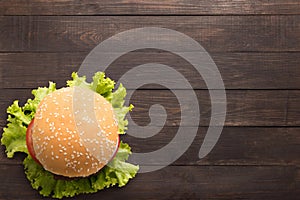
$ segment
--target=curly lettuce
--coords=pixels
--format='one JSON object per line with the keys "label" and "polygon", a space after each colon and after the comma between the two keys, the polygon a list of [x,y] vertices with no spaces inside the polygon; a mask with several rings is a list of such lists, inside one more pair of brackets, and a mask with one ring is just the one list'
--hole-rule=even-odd
{"label": "curly lettuce", "polygon": [[[139,168],[138,166],[131,164],[126,161],[131,153],[131,150],[128,144],[121,142],[117,154],[111,162],[95,174],[88,177],[72,179],[59,179],[53,174],[45,169],[34,161],[29,154],[26,145],[26,130],[29,123],[34,117],[37,108],[41,100],[50,93],[56,90],[56,84],[49,81],[49,87],[40,87],[32,92],[34,99],[28,99],[26,104],[22,107],[20,107],[17,100],[7,109],[8,117],[8,123],[4,130],[0,143],[6,147],[6,153],[8,158],[12,158],[16,152],[22,152],[28,155],[23,162],[26,176],[34,189],[38,190],[40,194],[47,197],[51,196],[55,198],[72,197],[79,194],[88,193],[93,193],[103,189],[117,185],[121,187],[127,184],[129,180],[135,176]],[[119,126],[119,134],[125,134],[128,122],[125,118],[126,114],[132,110],[133,106],[124,106],[124,99],[126,95],[126,90],[121,84],[114,92],[115,86],[115,82],[109,78],[107,78],[103,72],[96,72],[91,83],[87,83],[84,76],[80,77],[77,73],[72,72],[72,80],[67,81],[67,86],[80,86],[89,88],[101,95],[111,102],[114,109]]]}

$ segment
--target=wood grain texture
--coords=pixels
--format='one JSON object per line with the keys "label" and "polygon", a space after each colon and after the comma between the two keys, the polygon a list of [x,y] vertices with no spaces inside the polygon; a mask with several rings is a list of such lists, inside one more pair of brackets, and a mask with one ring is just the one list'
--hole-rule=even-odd
{"label": "wood grain texture", "polygon": [[[112,188],[90,195],[81,195],[73,199],[117,199],[121,197],[125,199],[195,199],[271,199],[277,200],[286,199],[297,199],[299,192],[298,188],[299,180],[297,176],[299,169],[291,166],[256,167],[246,166],[248,167],[222,166],[171,166],[156,172],[144,174],[138,174],[136,178],[131,181],[126,187],[120,188]],[[15,199],[39,199],[41,198],[36,191],[31,188],[25,177],[22,166],[14,166],[0,165],[1,172],[5,171],[6,173],[0,173],[0,178],[3,182],[0,186],[0,191],[6,191],[0,193],[0,199],[4,200]],[[18,192],[15,191],[18,187]]]}
{"label": "wood grain texture", "polygon": [[62,1],[56,0],[55,1],[39,0],[31,1],[14,0],[10,1],[0,1],[0,15],[225,15],[266,14],[300,14],[300,5],[298,0],[291,0],[287,1],[283,0],[263,0],[259,1],[243,0],[204,0],[200,1],[194,0],[167,0],[163,1],[155,0],[156,1],[144,0],[140,1],[136,0],[118,0],[114,1],[104,0],[86,0],[76,1],[66,0]]}
{"label": "wood grain texture", "polygon": [[[186,165],[191,166],[211,166],[209,165],[218,166],[278,166],[282,165],[285,166],[289,165],[300,166],[300,160],[299,156],[300,152],[300,127],[292,128],[256,127],[225,127],[217,144],[209,155],[203,159],[199,159],[198,154],[200,147],[203,143],[203,139],[207,131],[207,127],[200,127],[196,136],[192,144],[186,152],[175,162],[170,165],[175,166],[182,166]],[[141,139],[136,138],[129,135],[132,129],[129,129],[128,134],[121,137],[121,140],[130,144],[133,152],[143,153],[153,151],[162,148],[170,142],[177,133],[179,127],[164,127],[158,134],[151,138]],[[0,156],[0,164],[11,164],[9,165],[21,164],[25,154],[16,154],[14,159],[7,159],[2,145],[1,147]],[[144,163],[144,165],[161,165],[166,163],[160,162],[150,159],[148,163]],[[188,135],[193,134],[191,127],[184,127],[184,134]],[[177,144],[181,145],[183,141]]]}
{"label": "wood grain texture", "polygon": [[[203,159],[199,159],[198,154],[199,150],[207,131],[207,127],[199,127],[197,135],[194,141],[187,151],[175,162],[171,165],[224,165],[228,166],[263,165],[292,165],[299,166],[300,141],[299,128],[285,128],[263,127],[225,127],[217,144],[207,157]],[[163,147],[169,143],[177,133],[179,127],[164,127],[158,134],[151,138],[141,139],[135,138],[128,135],[120,139],[122,139],[130,144],[134,152],[151,152]],[[189,127],[185,127],[183,132],[187,135],[193,134],[193,130]],[[161,165],[161,162],[149,161],[149,163],[145,163],[145,165]],[[182,145],[184,141],[180,141],[177,146]]]}
{"label": "wood grain texture", "polygon": [[[300,19],[297,15],[281,16],[274,16],[170,16],[75,16],[8,16],[0,17],[0,52],[28,51],[41,52],[68,52],[89,51],[102,41],[120,32],[131,29],[151,26],[169,28],[183,33],[191,37],[201,44],[209,53],[218,52],[267,52],[281,52],[286,51],[291,52],[300,51],[299,45]],[[167,35],[161,39],[168,40],[173,40]]]}
{"label": "wood grain texture", "polygon": [[[132,67],[147,63],[156,62],[171,66],[185,76],[195,90],[201,111],[201,119],[192,124],[192,119],[182,125],[185,134],[192,134],[192,127],[198,127],[197,135],[188,150],[176,161],[166,168],[152,173],[140,174],[124,188],[112,188],[90,195],[81,195],[74,199],[242,199],[297,200],[300,195],[300,103],[300,2],[296,0],[201,0],[173,0],[157,1],[117,0],[113,1],[103,0],[62,0],[11,0],[0,2],[0,130],[6,125],[6,109],[15,99],[19,99],[21,105],[32,96],[30,92],[32,88],[46,85],[51,80],[57,82],[58,87],[64,86],[72,71],[76,71],[87,54],[97,45],[109,37],[126,30],[150,26],[168,28],[184,33],[199,42],[209,53],[217,64],[225,84],[227,96],[227,116],[224,129],[218,142],[212,151],[203,159],[198,159],[198,153],[209,124],[211,106],[209,94],[205,82],[187,62],[172,53],[153,49],[134,51],[118,58],[106,71],[108,76],[116,80]],[[157,103],[163,105],[168,113],[167,122],[160,132],[152,138],[140,139],[127,135],[120,138],[130,144],[134,152],[150,152],[158,149],[170,142],[177,132],[181,117],[180,107],[173,93],[157,84],[149,84],[134,93],[130,103],[136,104],[131,116],[138,125],[146,125],[150,122],[149,113],[150,106]],[[0,199],[41,199],[37,192],[33,190],[25,177],[22,164],[24,154],[17,154],[14,159],[6,159],[4,146],[0,146]],[[189,100],[190,90],[172,90],[184,94],[189,104],[182,106],[186,109],[193,109]],[[162,165],[151,159],[146,165]],[[166,35],[161,43],[175,39]],[[194,50],[182,48],[181,52],[189,52]],[[107,50],[104,54],[110,55],[114,53]],[[129,130],[134,131],[130,125]],[[132,41],[126,41],[130,45]]]}
{"label": "wood grain texture", "polygon": [[[299,91],[272,91],[268,90],[264,91],[246,90],[229,90],[226,92],[227,98],[227,111],[225,125],[226,126],[299,126],[296,121],[289,121],[290,118],[294,119],[300,116],[299,105],[294,104],[289,105],[289,100],[290,101],[297,101],[299,98]],[[189,99],[190,91],[184,90],[175,90],[171,91],[165,90],[138,90],[133,95],[130,102],[136,106],[131,115],[133,120],[134,120],[141,125],[147,125],[150,121],[148,114],[150,106],[154,104],[160,104],[164,106],[168,113],[166,125],[169,126],[179,125],[181,117],[180,112],[180,107],[175,95],[171,92],[178,92],[186,96],[187,102]],[[196,94],[198,98],[201,114],[200,126],[208,126],[209,124],[211,108],[208,91],[198,90]],[[192,121],[196,119],[191,118],[191,121],[186,123],[182,123],[182,126],[198,126],[198,123],[194,124]],[[191,106],[193,102],[189,102],[191,103],[183,106],[183,109],[189,110],[191,113],[194,108]],[[154,115],[154,117],[160,117],[160,114]],[[292,110],[292,114],[288,113]],[[213,124],[217,126],[221,124]]]}
{"label": "wood grain texture", "polygon": [[[221,74],[226,89],[300,89],[300,53],[212,53],[211,55],[215,62]],[[33,88],[47,85],[49,80],[56,82],[58,87],[63,87],[73,71],[77,71],[88,52],[72,53],[0,53],[0,88]],[[142,64],[149,63],[159,63],[167,65],[175,69],[183,75],[184,75],[194,89],[206,89],[207,87],[203,79],[193,67],[185,60],[174,54],[168,52],[151,49],[152,50],[136,51],[132,52],[120,57],[115,61],[111,65],[106,72],[108,76],[117,81],[121,76],[129,70]],[[162,88],[157,85],[151,85],[144,87],[149,89],[158,88]],[[102,52],[108,56],[114,53]],[[22,80],[22,82],[16,81],[17,80]]]}
{"label": "wood grain texture", "polygon": [[[227,112],[225,126],[300,126],[298,118],[300,114],[300,104],[297,103],[300,95],[300,91],[296,90],[287,91],[283,90],[227,90]],[[140,125],[147,125],[150,121],[149,114],[148,114],[150,106],[154,104],[160,104],[164,106],[168,114],[165,126],[179,126],[181,117],[180,110],[180,106],[176,97],[170,90],[136,90],[130,101],[135,107],[131,114],[133,120]],[[2,89],[0,92],[0,103],[1,107],[0,116],[0,125],[5,125],[6,121],[5,109],[16,99],[20,100],[20,105],[23,105],[28,98],[32,98],[31,91],[30,89]],[[210,121],[211,109],[209,94],[207,90],[195,90],[199,103],[201,114],[200,126],[208,126]],[[192,120],[182,124],[182,126],[199,126],[197,119],[190,118]],[[189,96],[191,91],[185,90],[174,90],[174,91],[186,96],[186,100],[189,101]],[[189,105],[184,105],[184,109],[192,111],[194,109]],[[159,113],[154,113],[153,117],[161,117]],[[212,124],[216,126],[221,124]],[[196,119],[196,123],[192,122]]]}
{"label": "wood grain texture", "polygon": [[289,110],[286,114],[288,121],[288,125],[291,125],[299,122],[300,121],[300,117],[298,116],[300,112],[299,113],[298,107],[300,104],[300,96],[289,91],[288,96],[289,100],[287,106],[288,110]]}

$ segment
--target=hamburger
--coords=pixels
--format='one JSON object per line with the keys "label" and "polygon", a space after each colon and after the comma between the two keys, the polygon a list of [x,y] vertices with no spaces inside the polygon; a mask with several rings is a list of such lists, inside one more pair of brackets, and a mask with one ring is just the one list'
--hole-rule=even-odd
{"label": "hamburger", "polygon": [[16,99],[7,109],[8,117],[8,122],[2,133],[1,144],[5,146],[7,157],[12,158],[18,151],[28,155],[23,162],[26,176],[34,189],[38,190],[42,196],[57,198],[70,197],[84,193],[92,193],[116,185],[120,187],[125,186],[136,174],[139,167],[126,161],[132,152],[129,145],[121,141],[119,136],[125,134],[128,122],[124,117],[134,106],[124,106],[124,99],[126,95],[126,90],[121,84],[115,89],[115,82],[109,78],[102,72],[97,72],[93,77],[93,81],[89,84],[85,79],[72,72],[72,80],[67,81],[67,86],[57,90],[55,83],[50,82],[48,87],[40,87],[32,91],[34,98],[29,100],[21,107]]}
{"label": "hamburger", "polygon": [[85,88],[76,86],[74,87],[62,88],[51,93],[44,97],[38,106],[35,117],[27,128],[26,139],[27,147],[32,158],[43,166],[47,170],[55,174],[70,177],[85,177],[95,173],[105,166],[114,156],[117,151],[119,143],[118,124],[111,104],[103,97],[95,92]]}

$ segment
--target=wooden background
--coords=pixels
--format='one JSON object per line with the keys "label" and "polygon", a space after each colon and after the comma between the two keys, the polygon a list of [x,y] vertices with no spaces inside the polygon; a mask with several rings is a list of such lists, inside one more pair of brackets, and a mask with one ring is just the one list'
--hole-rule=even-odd
{"label": "wooden background", "polygon": [[[1,0],[0,5],[0,123],[1,130],[6,124],[6,108],[15,99],[20,99],[22,104],[31,97],[30,90],[39,86],[45,86],[49,80],[56,81],[61,88],[69,78],[72,71],[76,71],[89,51],[102,41],[115,34],[128,29],[149,26],[170,28],[186,34],[203,45],[215,61],[222,75],[227,92],[228,112],[224,130],[219,141],[211,153],[200,161],[197,155],[208,125],[210,116],[210,100],[204,81],[195,74],[191,66],[185,61],[168,52],[153,50],[136,51],[121,57],[112,64],[107,72],[110,77],[117,79],[127,70],[136,65],[156,61],[173,67],[181,72],[190,82],[196,91],[201,109],[201,117],[198,134],[192,145],[182,157],[170,166],[152,173],[140,174],[124,188],[113,188],[90,195],[82,195],[75,199],[239,199],[300,199],[300,55],[300,4],[298,0],[205,0],[201,1],[191,0],[140,1],[134,0],[71,1],[21,0]],[[180,119],[179,105],[174,95],[169,91],[156,85],[149,85],[136,91],[131,101],[136,107],[132,114],[134,120],[141,125],[149,124],[148,109],[152,103],[161,103],[168,110],[168,121],[162,131],[152,138],[143,140],[127,136],[122,139],[130,143],[135,152],[146,152],[160,148],[167,144],[176,133]],[[32,189],[25,177],[21,163],[22,155],[10,160],[5,157],[4,148],[0,148],[0,199],[41,199],[37,192]],[[184,124],[187,134],[192,124]]]}

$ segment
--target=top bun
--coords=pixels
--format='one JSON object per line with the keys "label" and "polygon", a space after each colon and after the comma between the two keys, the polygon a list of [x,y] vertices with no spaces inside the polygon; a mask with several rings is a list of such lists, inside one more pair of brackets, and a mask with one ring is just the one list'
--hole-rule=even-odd
{"label": "top bun", "polygon": [[70,177],[85,177],[97,172],[102,168],[113,158],[117,151],[119,143],[118,126],[113,110],[112,105],[102,96],[88,89],[80,87],[70,87],[57,90],[43,98],[39,105],[35,115],[34,123],[32,129],[32,140],[34,152],[36,157],[45,169],[55,174]]}

